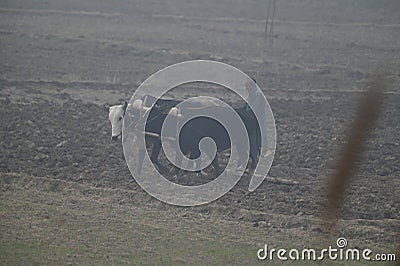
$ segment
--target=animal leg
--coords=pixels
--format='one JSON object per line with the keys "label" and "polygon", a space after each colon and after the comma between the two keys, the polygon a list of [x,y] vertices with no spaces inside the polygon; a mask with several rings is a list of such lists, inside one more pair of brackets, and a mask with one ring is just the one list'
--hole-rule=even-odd
{"label": "animal leg", "polygon": [[221,174],[221,170],[219,166],[218,159],[217,155],[216,155],[211,164],[213,166],[215,175],[218,176]]}
{"label": "animal leg", "polygon": [[162,145],[160,140],[158,139],[155,141],[154,142],[151,155],[150,157],[151,161],[161,173],[168,172],[168,169],[161,164],[158,160],[158,156],[160,152]]}
{"label": "animal leg", "polygon": [[251,168],[254,170],[256,167],[258,163],[260,151],[261,142],[260,144],[259,132],[256,132],[250,136],[250,158],[252,159]]}
{"label": "animal leg", "polygon": [[138,168],[136,172],[139,176],[140,175],[142,168],[145,154],[146,150],[144,149],[140,149],[138,153]]}

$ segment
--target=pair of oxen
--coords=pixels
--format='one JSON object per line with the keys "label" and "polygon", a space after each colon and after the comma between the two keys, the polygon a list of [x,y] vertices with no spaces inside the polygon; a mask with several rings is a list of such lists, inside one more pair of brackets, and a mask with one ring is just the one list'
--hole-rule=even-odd
{"label": "pair of oxen", "polygon": [[[175,165],[180,166],[182,162],[182,154],[192,160],[198,158],[201,154],[199,143],[205,138],[210,138],[214,141],[217,151],[222,151],[230,149],[235,146],[238,152],[239,156],[237,163],[238,170],[247,166],[249,156],[251,159],[250,169],[254,169],[257,164],[260,151],[260,135],[259,125],[253,111],[246,105],[242,107],[234,109],[244,124],[249,142],[243,141],[237,141],[232,144],[229,134],[224,126],[218,120],[204,116],[195,116],[184,124],[179,132],[172,129],[177,128],[173,126],[169,130],[162,129],[168,114],[169,115],[176,118],[176,124],[186,115],[192,115],[204,108],[213,109],[217,112],[225,112],[227,107],[221,107],[218,103],[213,101],[212,98],[199,100],[191,103],[190,108],[183,109],[175,107],[182,101],[161,99],[156,100],[150,96],[146,96],[141,99],[136,100],[128,105],[127,101],[123,104],[109,107],[109,118],[112,128],[111,140],[118,140],[122,135],[122,131],[124,116],[128,115],[130,124],[124,126],[133,128],[132,132],[138,137],[145,137],[146,145],[152,145],[150,157],[151,162],[156,166],[161,173],[168,172],[168,169],[159,162],[158,158],[162,147],[162,140],[171,140],[178,141],[180,149],[182,153],[176,152]],[[136,172],[140,174],[146,149],[138,149],[138,166]],[[211,163],[217,177],[221,172],[218,161],[218,155],[214,154]],[[182,173],[180,167],[175,167],[175,174]],[[168,137],[162,138],[161,130],[165,130]],[[137,129],[144,128],[144,132]],[[247,142],[250,146],[243,146]]]}

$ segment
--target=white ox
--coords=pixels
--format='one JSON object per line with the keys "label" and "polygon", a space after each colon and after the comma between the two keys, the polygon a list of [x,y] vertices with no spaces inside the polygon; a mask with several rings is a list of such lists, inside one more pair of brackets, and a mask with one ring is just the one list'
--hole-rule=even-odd
{"label": "white ox", "polygon": [[[145,134],[147,136],[151,138],[147,139],[146,137],[146,146],[149,145],[154,147],[154,140],[157,139],[156,144],[156,149],[153,149],[151,159],[154,164],[161,170],[164,167],[158,163],[157,157],[159,152],[160,146],[159,144],[160,136],[159,134],[151,132],[141,132],[135,129],[138,123],[151,108],[145,106],[144,101],[139,99],[130,104],[124,102],[123,104],[119,105],[108,106],[109,110],[109,120],[111,124],[112,130],[111,139],[115,141],[122,138],[122,134],[123,120],[125,115],[129,115],[133,119],[134,123],[129,126],[133,126],[134,142],[140,138]],[[137,172],[140,174],[144,157],[144,150],[138,150],[138,163],[139,161]],[[177,108],[173,107],[169,111],[171,115],[180,119],[181,115]],[[166,140],[169,141],[168,137]]]}

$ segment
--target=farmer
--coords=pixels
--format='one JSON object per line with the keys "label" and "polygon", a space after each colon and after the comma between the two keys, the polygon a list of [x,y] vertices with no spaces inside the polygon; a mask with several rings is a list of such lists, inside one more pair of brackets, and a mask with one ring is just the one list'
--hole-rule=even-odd
{"label": "farmer", "polygon": [[[265,114],[266,110],[265,101],[265,97],[261,91],[256,85],[256,81],[253,77],[251,81],[246,81],[245,87],[248,93],[248,99],[247,110],[250,110],[250,105],[252,106],[253,112],[259,114],[259,121],[258,119],[259,126],[255,132],[249,138],[256,141],[250,141],[250,144],[253,146],[249,148],[258,150],[258,154],[260,154],[261,148],[261,132],[266,135],[266,123]],[[257,163],[259,158],[257,157]]]}

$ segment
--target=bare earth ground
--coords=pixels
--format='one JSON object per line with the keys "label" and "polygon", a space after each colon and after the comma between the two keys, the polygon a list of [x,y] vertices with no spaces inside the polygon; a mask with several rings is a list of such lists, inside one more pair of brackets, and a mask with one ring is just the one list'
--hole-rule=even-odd
{"label": "bare earth ground", "polygon": [[[332,1],[323,4],[318,1],[278,1],[273,49],[264,38],[265,2],[217,1],[147,1],[132,3],[128,1],[3,1],[0,5],[0,134],[1,139],[0,166],[1,187],[0,224],[0,264],[126,264],[200,264],[251,265],[257,263],[256,252],[266,243],[277,248],[324,248],[335,243],[337,236],[347,237],[350,247],[369,248],[376,252],[393,253],[399,240],[399,202],[400,176],[399,155],[400,6],[394,1]],[[181,208],[163,204],[149,196],[134,182],[128,182],[131,176],[124,160],[121,143],[110,142],[110,126],[103,105],[129,99],[139,83],[156,71],[171,64],[192,59],[212,59],[230,64],[255,77],[268,99],[276,120],[278,141],[277,152],[269,175],[299,181],[298,185],[287,185],[265,182],[253,194],[247,191],[249,178],[245,176],[227,195],[208,205],[192,208]],[[355,177],[347,189],[341,212],[342,218],[337,235],[328,238],[320,224],[328,175],[334,167],[334,157],[344,142],[344,134],[353,117],[363,86],[377,67],[390,70],[393,84],[385,94],[385,101],[379,120],[371,131]],[[195,96],[196,91],[186,90],[176,94],[177,98]],[[216,91],[208,92],[227,101],[233,100]]]}

